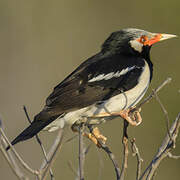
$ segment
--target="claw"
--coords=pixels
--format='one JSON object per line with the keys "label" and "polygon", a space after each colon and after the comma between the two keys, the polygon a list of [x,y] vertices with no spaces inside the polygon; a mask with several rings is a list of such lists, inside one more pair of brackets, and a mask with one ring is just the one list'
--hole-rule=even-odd
{"label": "claw", "polygon": [[[139,126],[137,125],[141,124],[142,120],[142,118],[140,114],[141,110],[141,108],[136,109],[135,108],[136,107],[130,108],[130,112],[129,113],[131,113],[131,110],[132,112],[132,115],[130,115],[132,119],[136,122],[136,126]],[[134,108],[135,109],[136,110],[132,111]]]}
{"label": "claw", "polygon": [[107,138],[101,134],[98,128],[96,126],[93,130],[92,134],[98,139],[102,141],[103,144],[105,144],[107,140]]}
{"label": "claw", "polygon": [[101,144],[98,142],[101,141],[104,145],[106,143],[107,139],[106,137],[102,135],[97,127],[95,127],[92,132],[93,133],[85,133],[84,131],[83,136],[84,136],[91,140],[91,141],[97,145],[97,147],[101,148]]}
{"label": "claw", "polygon": [[123,110],[119,112],[119,115],[127,121],[132,125],[135,126],[139,126],[137,125],[141,124],[142,120],[140,113],[140,109],[136,110],[133,112],[130,111],[133,109],[126,109],[128,110]]}

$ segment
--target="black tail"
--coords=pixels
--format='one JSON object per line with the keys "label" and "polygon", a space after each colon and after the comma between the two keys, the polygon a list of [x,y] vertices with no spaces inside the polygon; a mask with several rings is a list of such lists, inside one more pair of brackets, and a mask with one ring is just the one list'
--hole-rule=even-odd
{"label": "black tail", "polygon": [[[28,127],[14,139],[11,143],[13,145],[14,145],[21,141],[24,141],[31,138],[41,131],[41,130],[49,124],[60,116],[60,114],[56,115],[53,116],[47,113],[42,111],[43,112],[41,112],[35,116],[34,120],[29,127]],[[10,149],[10,146],[9,146],[5,149],[8,150]]]}

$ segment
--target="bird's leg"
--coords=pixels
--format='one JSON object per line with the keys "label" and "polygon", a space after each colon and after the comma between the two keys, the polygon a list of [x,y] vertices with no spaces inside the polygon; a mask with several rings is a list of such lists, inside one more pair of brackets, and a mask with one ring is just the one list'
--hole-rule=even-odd
{"label": "bird's leg", "polygon": [[90,117],[93,118],[100,118],[105,117],[116,116],[120,116],[132,125],[134,126],[138,126],[142,121],[141,115],[140,114],[141,108],[137,109],[134,108],[136,107],[133,107],[128,109],[122,110],[119,112],[115,112],[107,113],[109,112],[101,113]]}
{"label": "bird's leg", "polygon": [[[90,133],[84,132],[82,134],[83,136],[88,138],[89,139],[94,143],[98,146],[97,147],[101,148],[101,146],[100,142],[104,144],[106,143],[107,138],[101,134],[98,128],[97,127],[93,128],[92,129],[92,125],[88,125],[88,127],[90,131]],[[79,128],[79,124],[78,123],[74,123],[71,127],[72,131],[74,132],[78,132]]]}

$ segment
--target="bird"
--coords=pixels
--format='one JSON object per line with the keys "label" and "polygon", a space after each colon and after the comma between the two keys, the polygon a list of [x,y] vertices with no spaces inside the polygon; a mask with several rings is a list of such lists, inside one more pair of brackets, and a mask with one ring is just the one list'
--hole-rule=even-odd
{"label": "bird", "polygon": [[[72,130],[76,131],[76,127],[83,122],[94,126],[113,119],[117,116],[119,116],[126,120],[131,124],[135,126],[139,125],[142,120],[139,110],[135,112],[134,116],[130,116],[130,111],[142,98],[145,94],[149,86],[153,76],[153,64],[150,58],[150,51],[153,44],[168,39],[176,37],[176,35],[159,33],[155,33],[135,28],[125,28],[111,33],[102,45],[99,52],[80,64],[76,69],[54,88],[51,94],[47,97],[44,108],[35,117],[31,124],[11,142],[12,146],[20,142],[31,138],[37,134],[42,130],[46,130],[50,132],[54,131],[65,126],[71,126]],[[94,134],[97,134],[96,138],[100,138],[106,140],[104,136],[100,134],[98,130],[94,128]],[[91,139],[91,134],[86,135]],[[8,150],[11,147],[7,147]]]}

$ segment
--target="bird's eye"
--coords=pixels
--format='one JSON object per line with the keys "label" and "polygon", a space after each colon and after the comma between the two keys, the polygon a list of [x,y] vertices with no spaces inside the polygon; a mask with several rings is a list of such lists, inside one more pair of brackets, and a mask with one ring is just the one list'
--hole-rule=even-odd
{"label": "bird's eye", "polygon": [[141,35],[140,42],[144,44],[148,39],[147,37],[143,35],[142,37]]}

